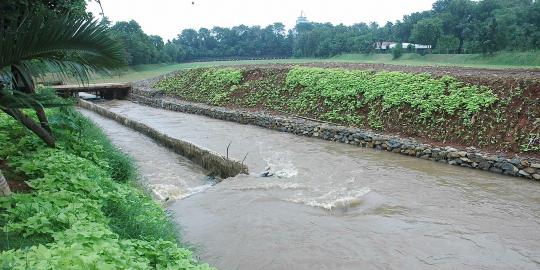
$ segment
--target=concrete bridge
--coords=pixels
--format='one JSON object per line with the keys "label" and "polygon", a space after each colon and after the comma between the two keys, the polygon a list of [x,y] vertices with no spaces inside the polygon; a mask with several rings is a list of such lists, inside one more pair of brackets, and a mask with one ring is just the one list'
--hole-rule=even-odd
{"label": "concrete bridge", "polygon": [[131,89],[131,85],[127,83],[103,83],[101,84],[75,85],[57,85],[52,87],[57,93],[59,95],[66,98],[68,97],[72,97],[81,92],[89,93],[108,100],[117,99],[125,99]]}

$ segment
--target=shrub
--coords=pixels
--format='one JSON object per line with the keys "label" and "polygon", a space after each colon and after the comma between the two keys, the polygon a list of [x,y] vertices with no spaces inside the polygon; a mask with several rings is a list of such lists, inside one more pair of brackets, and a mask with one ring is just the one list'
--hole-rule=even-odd
{"label": "shrub", "polygon": [[394,60],[397,59],[399,59],[403,54],[403,47],[402,43],[398,43],[392,50],[392,56]]}

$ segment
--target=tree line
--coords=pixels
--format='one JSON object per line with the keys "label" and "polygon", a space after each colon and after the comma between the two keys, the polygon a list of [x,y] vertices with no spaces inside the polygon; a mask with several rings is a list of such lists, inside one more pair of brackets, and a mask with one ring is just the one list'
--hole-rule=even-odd
{"label": "tree line", "polygon": [[[406,15],[400,20],[382,25],[375,23],[359,23],[349,26],[341,24],[335,25],[328,23],[301,23],[288,31],[282,23],[275,23],[265,27],[240,25],[228,28],[220,27],[182,30],[174,39],[165,41],[160,36],[145,34],[136,21],[110,23],[105,17],[101,22],[107,24],[118,39],[124,44],[127,63],[131,65],[170,62],[180,62],[206,60],[271,57],[329,57],[344,53],[371,53],[376,51],[375,44],[385,41],[402,42],[431,45],[433,53],[482,53],[487,54],[503,50],[535,50],[540,48],[540,0],[438,0],[433,5],[431,10]],[[71,12],[81,13],[81,16],[92,16],[92,14],[84,14],[85,0],[39,0],[38,2],[55,3],[54,8],[69,8]],[[10,0],[5,3],[28,3],[33,2],[26,0],[16,1]],[[19,14],[22,12],[13,11],[8,9],[5,14]],[[18,4],[12,4],[12,8],[26,8]]]}
{"label": "tree line", "polygon": [[[220,27],[215,27],[211,29],[203,28],[198,30],[190,29],[185,29],[175,38],[166,42],[159,36],[145,34],[136,21],[132,20],[128,22],[118,22],[110,27],[125,44],[127,61],[131,65],[167,62],[182,62],[206,59],[210,60],[217,59],[263,57],[290,57],[292,53],[292,43],[293,39],[292,30],[287,31],[282,23],[275,23],[262,28],[258,26],[249,26],[241,25],[230,28]],[[103,22],[110,24],[107,20]]]}

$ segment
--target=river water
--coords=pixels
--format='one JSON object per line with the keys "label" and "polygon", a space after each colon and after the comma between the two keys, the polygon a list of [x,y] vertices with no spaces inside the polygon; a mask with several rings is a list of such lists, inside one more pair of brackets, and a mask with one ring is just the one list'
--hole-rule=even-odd
{"label": "river water", "polygon": [[[251,175],[239,175],[212,186],[202,170],[139,134],[89,112],[84,112],[101,125],[114,142],[135,158],[149,185],[164,184],[177,187],[179,196],[173,196],[168,208],[182,228],[183,238],[195,246],[201,259],[221,269],[540,269],[540,183],[417,159],[385,152],[288,134],[261,128],[143,106],[126,101],[109,101],[100,105],[146,124],[171,136],[184,139],[226,155],[229,142],[229,156],[242,160],[245,156]],[[273,177],[258,176],[268,167]]]}
{"label": "river water", "polygon": [[114,121],[87,110],[79,109],[81,113],[98,124],[115,145],[134,159],[143,185],[149,189],[158,200],[169,201],[185,198],[205,190],[210,187],[216,182],[207,177],[208,172],[202,168],[194,164],[188,159],[178,155],[147,137]]}

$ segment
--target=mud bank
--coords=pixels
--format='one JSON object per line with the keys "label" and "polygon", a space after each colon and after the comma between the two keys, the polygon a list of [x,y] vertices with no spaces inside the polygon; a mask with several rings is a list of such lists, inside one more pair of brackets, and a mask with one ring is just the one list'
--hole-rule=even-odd
{"label": "mud bank", "polygon": [[79,100],[78,105],[83,108],[87,109],[114,120],[123,125],[133,129],[151,138],[194,162],[210,172],[214,175],[224,178],[235,176],[242,173],[248,173],[248,167],[241,162],[186,141],[171,137],[142,123],[135,121],[123,116],[110,111],[100,106],[84,100]]}

